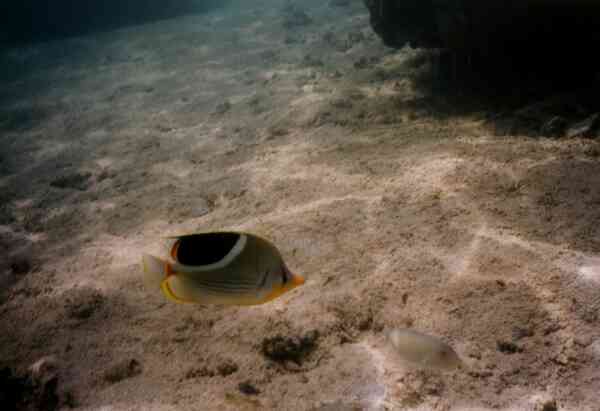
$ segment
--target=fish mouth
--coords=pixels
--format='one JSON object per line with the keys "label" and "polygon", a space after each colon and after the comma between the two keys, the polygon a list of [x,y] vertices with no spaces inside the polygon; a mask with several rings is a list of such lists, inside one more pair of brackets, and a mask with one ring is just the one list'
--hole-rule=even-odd
{"label": "fish mouth", "polygon": [[290,287],[293,288],[304,284],[306,281],[305,277],[301,275],[297,274],[291,272],[285,264],[283,264],[284,285],[285,285],[286,281]]}
{"label": "fish mouth", "polygon": [[306,282],[306,280],[303,276],[296,274],[291,273],[291,283],[294,287],[302,285]]}

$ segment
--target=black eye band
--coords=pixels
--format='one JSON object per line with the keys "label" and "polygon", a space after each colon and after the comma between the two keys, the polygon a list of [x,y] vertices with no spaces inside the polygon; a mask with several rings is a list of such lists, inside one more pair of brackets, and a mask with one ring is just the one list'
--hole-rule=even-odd
{"label": "black eye band", "polygon": [[281,270],[282,279],[282,283],[285,284],[286,284],[288,280],[287,270],[284,265]]}

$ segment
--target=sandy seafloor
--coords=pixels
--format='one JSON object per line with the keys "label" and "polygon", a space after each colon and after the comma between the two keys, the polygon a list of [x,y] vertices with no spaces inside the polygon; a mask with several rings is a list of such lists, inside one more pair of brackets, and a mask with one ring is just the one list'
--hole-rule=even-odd
{"label": "sandy seafloor", "polygon": [[[232,9],[3,51],[0,97],[0,233],[1,261],[0,350],[2,363],[23,374],[34,361],[51,354],[58,362],[60,396],[70,394],[69,404],[79,410],[353,410],[539,410],[555,401],[559,410],[600,410],[600,147],[597,141],[497,134],[479,109],[425,91],[416,79],[431,66],[412,49],[387,50],[372,32],[362,2],[301,2],[311,22],[285,15],[282,1],[242,1]],[[291,269],[308,276],[308,283],[269,304],[248,308],[206,307],[174,304],[142,288],[140,262],[141,252],[164,254],[159,241],[163,235],[221,229],[242,229],[261,234],[277,243]],[[407,326],[438,336],[455,348],[470,368],[450,374],[409,369],[386,345],[382,329]],[[264,342],[278,336],[305,343],[293,361],[274,362],[262,353]]]}

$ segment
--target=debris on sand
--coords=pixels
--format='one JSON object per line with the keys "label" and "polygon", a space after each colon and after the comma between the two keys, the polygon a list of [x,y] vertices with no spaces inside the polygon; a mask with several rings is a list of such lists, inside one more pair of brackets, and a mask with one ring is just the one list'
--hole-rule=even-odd
{"label": "debris on sand", "polygon": [[514,343],[513,342],[497,340],[497,350],[501,352],[506,354],[510,354],[519,353],[523,351],[522,347],[521,347]]}
{"label": "debris on sand", "polygon": [[558,408],[556,400],[549,400],[541,403],[534,409],[537,411],[558,411]]}
{"label": "debris on sand", "polygon": [[141,374],[142,370],[141,364],[135,359],[127,359],[116,362],[112,365],[104,372],[103,378],[107,383],[113,384],[129,378],[131,378]]}
{"label": "debris on sand", "polygon": [[206,367],[202,367],[200,368],[193,368],[188,370],[185,375],[184,379],[191,379],[208,377],[208,378],[216,376],[215,375],[215,371],[212,370]]}
{"label": "debris on sand", "polygon": [[225,401],[230,404],[237,410],[260,410],[265,409],[264,405],[255,397],[252,397],[235,392],[229,392],[225,394]]}
{"label": "debris on sand", "polygon": [[70,291],[67,296],[65,304],[65,308],[67,312],[68,317],[77,320],[85,320],[89,318],[99,309],[104,305],[105,298],[101,293],[96,290],[87,288],[81,288]]}
{"label": "debris on sand", "polygon": [[238,384],[238,388],[240,392],[246,395],[256,395],[260,394],[260,391],[249,381],[245,381]]}
{"label": "debris on sand", "polygon": [[225,377],[230,375],[238,371],[238,365],[234,362],[231,360],[227,360],[217,366],[217,372],[220,376]]}
{"label": "debris on sand", "polygon": [[75,173],[67,174],[60,176],[52,181],[49,185],[56,188],[65,189],[71,189],[81,191],[85,191],[89,188],[90,184],[91,173],[86,172],[81,173],[77,172]]}
{"label": "debris on sand", "polygon": [[512,334],[513,340],[517,341],[522,339],[524,338],[531,337],[535,334],[533,330],[529,328],[514,326]]}
{"label": "debris on sand", "polygon": [[221,359],[216,359],[217,363],[216,366],[214,363],[203,366],[199,368],[192,368],[187,371],[184,378],[186,379],[205,378],[211,378],[217,376],[226,377],[235,373],[239,370],[239,366],[233,360],[229,359],[219,360]]}
{"label": "debris on sand", "polygon": [[316,406],[310,409],[310,411],[361,411],[365,409],[365,405],[358,403],[348,403],[340,401],[335,402],[323,403]]}
{"label": "debris on sand", "polygon": [[290,131],[287,128],[279,126],[272,126],[267,129],[267,140],[271,140],[276,138],[278,137],[282,137],[288,135]]}
{"label": "debris on sand", "polygon": [[291,337],[278,335],[270,338],[265,338],[262,343],[262,352],[264,356],[273,361],[280,363],[284,363],[290,361],[300,366],[305,359],[318,347],[317,341],[319,337],[318,331],[314,330],[301,337],[297,336]]}

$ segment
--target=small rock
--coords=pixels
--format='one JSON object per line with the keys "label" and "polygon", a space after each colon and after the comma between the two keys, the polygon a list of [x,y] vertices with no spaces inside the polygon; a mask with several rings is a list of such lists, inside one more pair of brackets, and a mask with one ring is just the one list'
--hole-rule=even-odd
{"label": "small rock", "polygon": [[483,371],[470,371],[469,370],[468,375],[474,378],[484,379],[493,376],[493,372],[485,370],[481,370]]}
{"label": "small rock", "polygon": [[557,322],[546,327],[544,331],[544,335],[549,335],[554,333],[560,330],[563,327],[559,324]]}
{"label": "small rock", "polygon": [[301,365],[295,362],[290,360],[291,361],[286,361],[283,363],[283,367],[286,371],[294,373],[298,373],[302,371],[302,369]]}
{"label": "small rock", "polygon": [[586,347],[592,344],[592,337],[588,336],[584,336],[582,337],[578,337],[574,339],[574,343],[582,347]]}
{"label": "small rock", "polygon": [[549,400],[541,403],[536,407],[536,411],[558,411],[558,409],[556,400]]}
{"label": "small rock", "polygon": [[246,395],[256,395],[260,394],[260,391],[249,381],[245,381],[238,384],[238,388],[240,392]]}
{"label": "small rock", "polygon": [[372,326],[373,322],[373,318],[371,315],[367,315],[365,318],[361,319],[358,325],[358,329],[361,331],[365,331],[370,329]]}
{"label": "small rock", "polygon": [[[312,411],[361,411],[366,409],[364,405],[360,403],[352,402],[343,402],[342,400],[338,400],[338,401],[326,403],[319,403],[309,410]],[[382,409],[388,409],[387,407]]]}
{"label": "small rock", "polygon": [[262,352],[264,356],[275,362],[283,363],[291,361],[299,365],[309,355],[317,348],[317,342],[319,335],[318,331],[314,330],[301,337],[286,337],[279,335],[269,338],[265,338],[262,343]]}
{"label": "small rock", "polygon": [[508,354],[512,354],[524,351],[521,347],[514,343],[513,342],[503,341],[498,340],[497,343],[497,347],[498,351]]}
{"label": "small rock", "polygon": [[289,130],[286,128],[277,126],[273,126],[268,129],[269,136],[269,140],[270,139],[277,137],[281,137],[286,135],[289,134]]}
{"label": "small rock", "polygon": [[229,360],[227,360],[217,366],[217,373],[221,376],[225,377],[230,375],[238,371],[238,366],[233,361]]}
{"label": "small rock", "polygon": [[103,377],[105,381],[111,383],[116,383],[121,381],[125,379],[131,378],[138,375],[142,372],[142,368],[140,363],[135,359],[129,359],[127,360],[119,361],[108,368],[105,372]]}
{"label": "small rock", "polygon": [[477,360],[481,360],[482,359],[482,355],[480,349],[476,347],[470,348],[467,352],[468,357],[473,358]]}
{"label": "small rock", "polygon": [[75,289],[68,293],[65,304],[65,308],[69,317],[79,320],[84,320],[90,318],[97,310],[103,306],[105,298],[101,293],[96,290],[85,288]]}
{"label": "small rock", "polygon": [[81,191],[86,191],[90,185],[89,181],[92,175],[91,173],[87,172],[81,173],[76,173],[64,175],[57,178],[53,180],[49,185],[56,188],[65,189],[73,189]]}
{"label": "small rock", "polygon": [[195,369],[191,369],[186,372],[185,379],[192,379],[202,377],[214,377],[215,375],[214,371],[211,370],[206,367],[201,367],[203,368]]}
{"label": "small rock", "polygon": [[597,321],[598,321],[598,312],[592,309],[589,309],[585,311],[582,316],[583,320],[588,323],[593,323]]}
{"label": "small rock", "polygon": [[577,137],[590,138],[595,136],[594,134],[600,126],[600,113],[596,113],[579,122],[574,124],[566,130],[566,136],[569,138],[573,138]]}
{"label": "small rock", "polygon": [[524,338],[529,337],[533,337],[534,333],[531,329],[519,327],[517,326],[513,327],[512,336],[513,336],[513,340],[518,341]]}
{"label": "small rock", "polygon": [[568,353],[564,352],[562,352],[554,357],[554,360],[557,364],[565,366],[569,364],[570,360]]}
{"label": "small rock", "polygon": [[352,100],[349,98],[340,97],[330,102],[331,106],[340,109],[351,109],[353,106]]}
{"label": "small rock", "polygon": [[407,303],[409,298],[409,294],[407,293],[403,293],[401,298],[402,300],[402,305],[406,306]]}
{"label": "small rock", "polygon": [[[156,130],[163,133],[168,133],[174,130],[174,128],[167,125],[161,124],[159,124],[155,126]],[[150,148],[149,146],[148,148]]]}

